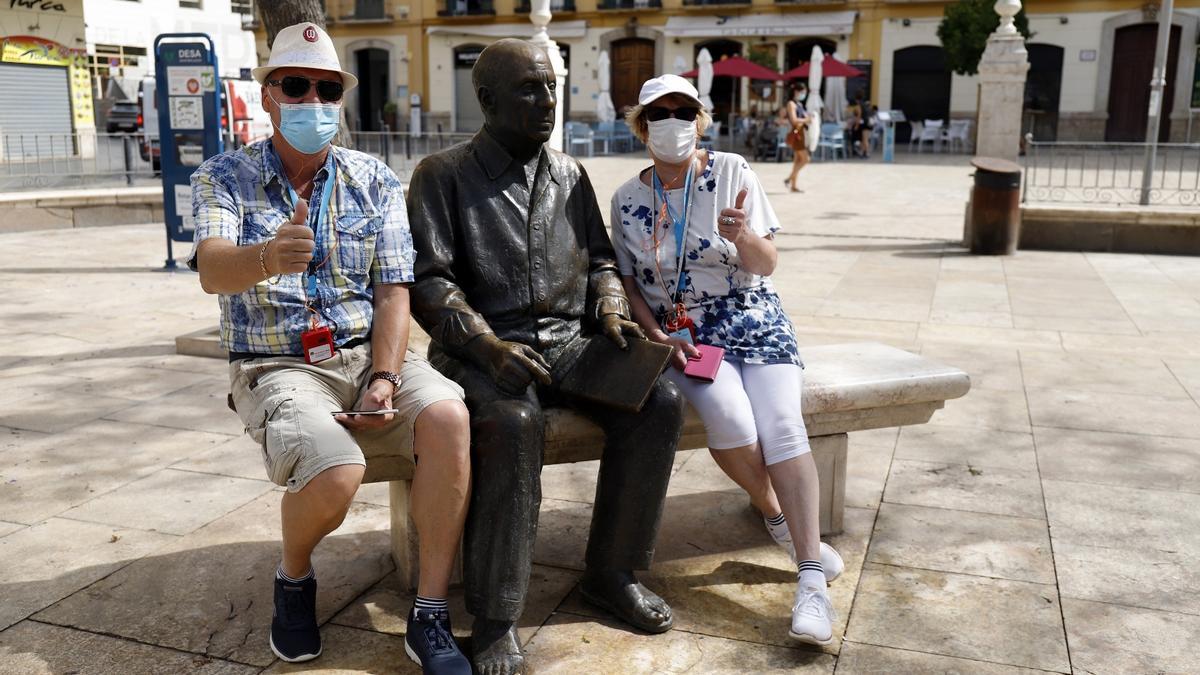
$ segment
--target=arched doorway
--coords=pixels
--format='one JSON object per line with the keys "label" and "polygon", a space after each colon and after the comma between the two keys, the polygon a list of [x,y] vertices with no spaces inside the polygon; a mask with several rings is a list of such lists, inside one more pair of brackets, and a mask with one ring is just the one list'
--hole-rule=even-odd
{"label": "arched doorway", "polygon": [[[939,46],[915,46],[894,51],[893,55],[892,108],[902,110],[909,121],[922,121],[926,119],[948,119],[950,104],[951,73],[946,67],[943,49]],[[907,142],[912,130],[906,123],[897,127],[897,142]]]}
{"label": "arched doorway", "polygon": [[785,61],[785,72],[810,60],[812,55],[812,48],[818,45],[826,56],[833,55],[838,47],[834,41],[823,38],[802,38],[786,42]]}
{"label": "arched doorway", "polygon": [[[1149,84],[1153,73],[1157,34],[1157,24],[1143,23],[1120,28],[1115,31],[1108,105],[1108,116],[1104,140],[1112,142],[1141,142],[1145,140],[1150,94]],[[1170,132],[1170,113],[1172,109],[1181,30],[1180,26],[1172,25],[1168,53],[1166,83],[1163,94],[1159,142],[1168,141]]]}
{"label": "arched doorway", "polygon": [[1061,89],[1064,49],[1055,45],[1043,44],[1027,44],[1027,48],[1030,65],[1025,87],[1022,134],[1031,133],[1036,141],[1056,141]]}
{"label": "arched doorway", "polygon": [[[722,123],[722,133],[728,132],[728,122],[730,113],[740,109],[741,78],[727,77],[714,77],[710,95],[713,105],[712,115],[714,120]],[[695,46],[693,60],[695,64],[701,49],[707,49],[712,58],[714,65],[724,57],[740,56],[743,46],[740,42],[729,40],[719,39],[700,43]]]}
{"label": "arched doorway", "polygon": [[459,45],[454,50],[454,66],[455,132],[472,133],[483,127],[484,118],[475,93],[472,81],[472,68],[485,46],[478,44]]}
{"label": "arched doorway", "polygon": [[357,105],[358,129],[362,131],[381,131],[383,123],[383,108],[386,103],[389,89],[389,54],[386,50],[378,48],[366,48],[354,51],[356,74],[360,81],[357,90]]}
{"label": "arched doorway", "polygon": [[560,54],[568,74],[563,84],[563,90],[557,93],[557,106],[561,107],[562,111],[562,118],[564,122],[570,118],[570,93],[571,89],[570,46],[564,43],[558,43]]}
{"label": "arched doorway", "polygon": [[611,43],[610,63],[611,85],[611,94],[614,107],[620,117],[624,110],[637,104],[638,94],[643,83],[656,76],[655,69],[655,42],[650,39],[634,37],[615,40]]}

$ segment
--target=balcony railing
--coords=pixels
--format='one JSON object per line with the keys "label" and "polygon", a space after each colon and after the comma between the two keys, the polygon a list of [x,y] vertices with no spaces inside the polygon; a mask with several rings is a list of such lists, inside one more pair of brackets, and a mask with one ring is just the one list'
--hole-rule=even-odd
{"label": "balcony railing", "polygon": [[747,5],[751,4],[751,0],[683,0],[684,6],[688,7],[709,6],[732,5]]}
{"label": "balcony railing", "polygon": [[603,10],[638,10],[659,9],[662,7],[661,0],[599,0],[598,9]]}
{"label": "balcony railing", "polygon": [[446,0],[445,4],[443,9],[439,10],[438,15],[444,17],[486,15],[494,15],[495,13],[493,2],[490,0]]}
{"label": "balcony railing", "polygon": [[[552,13],[570,13],[576,11],[575,0],[551,0],[550,9]],[[531,5],[529,0],[521,0],[517,5],[515,9],[515,13],[522,14],[528,14],[531,10]]]}

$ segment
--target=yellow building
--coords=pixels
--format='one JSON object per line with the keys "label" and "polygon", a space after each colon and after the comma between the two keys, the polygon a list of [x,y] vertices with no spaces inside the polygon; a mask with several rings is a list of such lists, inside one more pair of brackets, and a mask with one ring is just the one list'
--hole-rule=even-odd
{"label": "yellow building", "polygon": [[[785,71],[809,59],[814,45],[868,73],[846,84],[851,99],[859,93],[882,109],[903,109],[911,119],[975,117],[977,79],[947,72],[936,30],[947,1],[938,0],[553,0],[550,33],[560,46],[569,70],[566,92],[560,98],[568,119],[593,120],[598,90],[597,61],[602,50],[610,54],[613,103],[618,110],[633,102],[640,83],[657,74],[690,70],[700,49],[707,48],[715,59],[736,53]],[[407,128],[409,95],[419,95],[426,129],[473,131],[482,121],[470,85],[470,69],[482,48],[498,38],[532,36],[527,0],[327,0],[328,27],[348,69],[359,75],[365,86],[346,103],[358,128],[375,129],[387,100],[399,103],[399,128]],[[1032,31],[1026,126],[1042,140],[1141,140],[1144,133],[1158,4],[1141,0],[1033,0],[1025,3]],[[1200,85],[1198,81],[1200,0],[1176,1],[1164,136],[1176,140],[1200,138]],[[729,111],[772,113],[781,101],[779,87],[717,77],[712,94],[719,118]]]}

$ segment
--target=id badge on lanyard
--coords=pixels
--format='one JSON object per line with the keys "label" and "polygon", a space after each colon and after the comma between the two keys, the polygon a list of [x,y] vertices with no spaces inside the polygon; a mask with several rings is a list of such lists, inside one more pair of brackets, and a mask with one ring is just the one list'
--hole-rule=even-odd
{"label": "id badge on lanyard", "polygon": [[[319,298],[319,291],[317,285],[316,271],[327,263],[332,252],[330,251],[325,260],[305,273],[305,307],[312,313],[309,328],[301,333],[301,343],[306,363],[311,365],[325,361],[336,355],[337,351],[332,330],[321,321],[319,312],[311,306],[314,298]],[[336,179],[336,170],[327,176],[317,215],[317,230],[324,223],[329,201],[332,195],[333,184]],[[296,193],[289,187],[294,205],[298,200]],[[318,231],[314,228],[314,237]]]}
{"label": "id badge on lanyard", "polygon": [[695,345],[696,335],[695,324],[688,315],[686,305],[681,301],[686,283],[686,274],[684,270],[686,239],[691,212],[691,192],[693,173],[689,165],[684,188],[684,201],[681,219],[672,216],[666,193],[657,177],[657,173],[653,174],[654,188],[663,202],[665,210],[672,221],[676,245],[677,271],[677,282],[674,298],[674,307],[667,312],[664,323],[665,330],[671,338],[680,339]]}

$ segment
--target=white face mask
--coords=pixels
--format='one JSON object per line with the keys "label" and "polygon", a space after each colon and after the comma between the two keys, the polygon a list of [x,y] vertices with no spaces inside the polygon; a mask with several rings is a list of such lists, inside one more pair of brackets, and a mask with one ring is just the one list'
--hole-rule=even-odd
{"label": "white face mask", "polygon": [[647,144],[650,151],[656,158],[671,163],[681,163],[687,160],[695,148],[696,140],[696,121],[686,121],[674,118],[668,118],[661,120],[648,122],[648,140]]}

